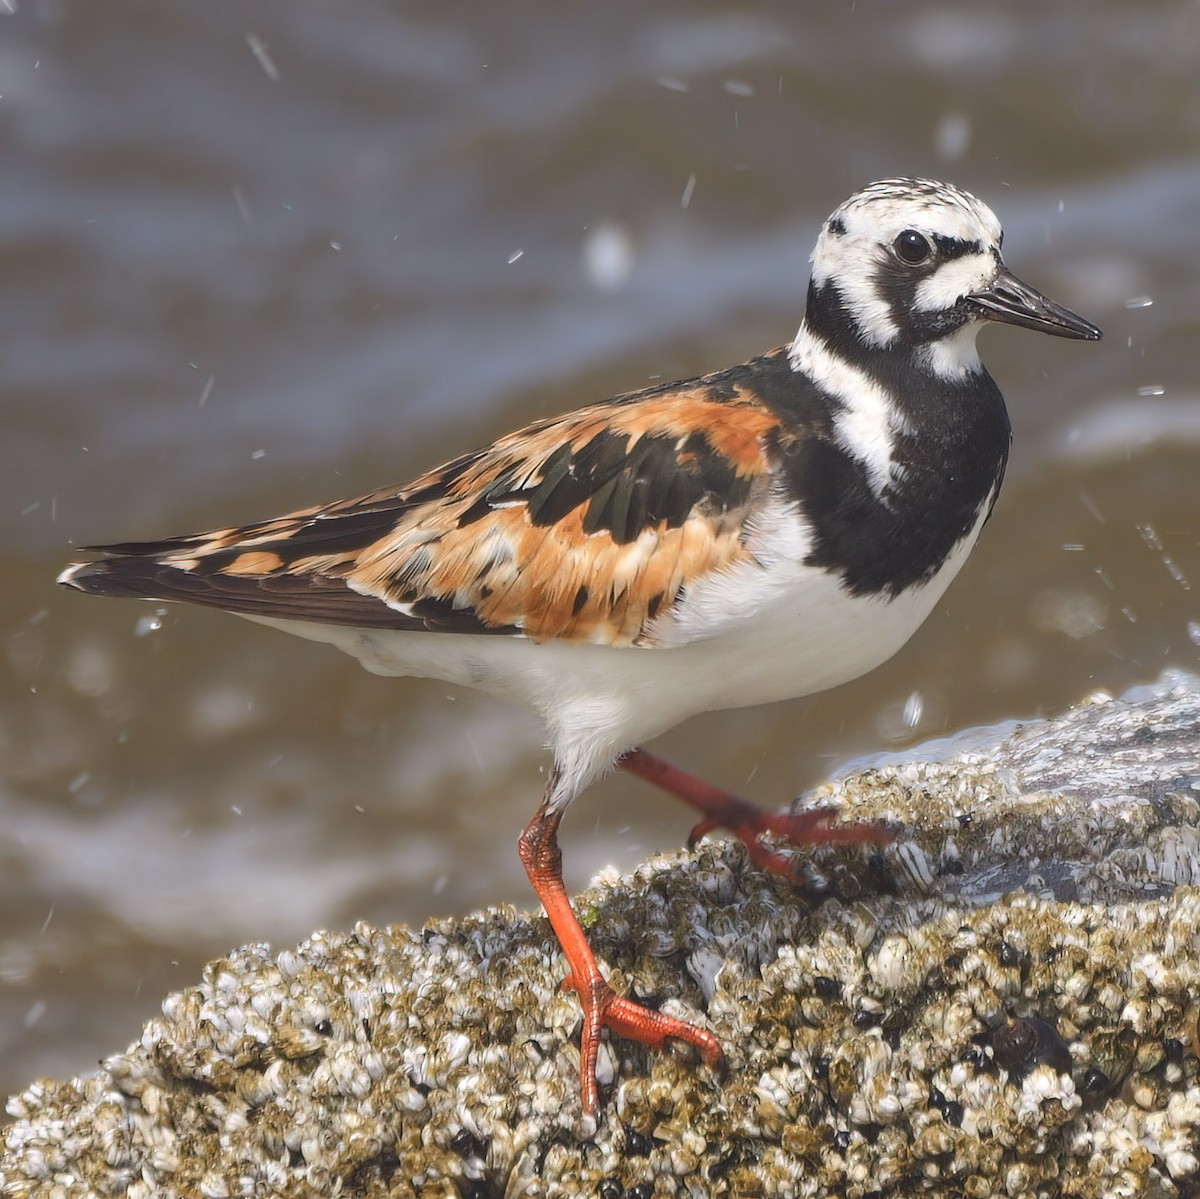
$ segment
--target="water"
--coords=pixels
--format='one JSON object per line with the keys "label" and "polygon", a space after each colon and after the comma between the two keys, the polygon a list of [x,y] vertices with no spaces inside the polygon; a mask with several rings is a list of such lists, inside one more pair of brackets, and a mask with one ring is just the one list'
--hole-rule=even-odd
{"label": "water", "polygon": [[[661,750],[717,781],[776,804],[849,759],[985,722],[1055,711],[1100,686],[1115,691],[1198,661],[1200,402],[1194,352],[1200,284],[1195,69],[1200,10],[1182,1],[1139,10],[1111,1],[1011,8],[951,5],[709,5],[359,4],[352,10],[296,0],[233,5],[28,0],[0,6],[0,381],[3,387],[0,792],[0,1090],[84,1069],[134,1036],[167,990],[194,981],[202,962],[245,940],[291,942],[316,926],[422,918],[500,901],[532,906],[514,844],[545,780],[538,730],[526,716],[437,684],[376,679],[336,653],[216,613],[88,600],[52,586],[72,543],[189,532],[396,482],[528,420],[654,381],[716,368],[787,340],[800,319],[807,255],[820,220],[858,184],[891,173],[943,175],[981,194],[1003,218],[1012,268],[1106,329],[1097,347],[991,329],[981,348],[1010,401],[1016,439],[1007,489],[967,570],[911,645],[872,677],[808,701],[697,719],[662,740]],[[683,840],[689,816],[620,777],[587,794],[563,827],[568,884]]]}

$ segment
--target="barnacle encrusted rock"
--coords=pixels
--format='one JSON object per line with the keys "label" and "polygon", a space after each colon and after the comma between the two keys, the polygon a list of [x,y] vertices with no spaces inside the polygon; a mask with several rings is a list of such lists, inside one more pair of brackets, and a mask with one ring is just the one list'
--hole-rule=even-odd
{"label": "barnacle encrusted rock", "polygon": [[558,988],[561,962],[545,920],[502,909],[429,926],[317,934],[293,950],[251,946],[209,966],[198,985],[168,998],[139,1041],[85,1080],[38,1082],[10,1101],[0,1181],[3,1196],[545,1196],[549,1197],[962,1195],[1192,1196],[1200,1183],[1200,1072],[1197,1018],[1200,972],[1200,690],[1195,680],[1173,676],[1120,701],[1096,697],[1062,718],[977,733],[833,783],[804,801],[838,804],[849,817],[895,821],[898,840],[872,857],[824,850],[807,860],[808,894],[747,868],[741,849],[721,843],[650,861],[630,879],[606,881],[579,898],[595,946],[617,985],[714,1029],[729,1053],[728,1076],[616,1040],[601,1055],[606,1100],[597,1128],[583,1128],[578,1100],[575,999]]}

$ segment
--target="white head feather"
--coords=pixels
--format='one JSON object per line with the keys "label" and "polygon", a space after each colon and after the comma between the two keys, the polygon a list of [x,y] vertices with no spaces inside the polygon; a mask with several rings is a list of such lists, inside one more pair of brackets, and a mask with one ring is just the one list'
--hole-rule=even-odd
{"label": "white head feather", "polygon": [[[1002,231],[999,221],[988,207],[971,194],[951,185],[920,179],[885,179],[867,186],[846,200],[825,223],[811,258],[813,283],[819,288],[833,284],[867,347],[886,347],[900,334],[886,295],[877,286],[880,272],[893,262],[895,239],[906,230],[915,230],[930,239],[945,238],[978,245],[978,249],[945,262],[915,288],[913,309],[928,312],[952,309],[962,297],[987,285],[997,274]],[[973,341],[969,348],[961,337],[955,343],[973,357]]]}

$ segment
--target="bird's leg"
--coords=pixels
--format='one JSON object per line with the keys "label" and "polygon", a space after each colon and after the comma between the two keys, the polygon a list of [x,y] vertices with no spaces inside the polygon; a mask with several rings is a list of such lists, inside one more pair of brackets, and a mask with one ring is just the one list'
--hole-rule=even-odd
{"label": "bird's leg", "polygon": [[568,972],[563,985],[578,992],[583,1010],[580,1063],[582,1109],[587,1116],[598,1115],[599,1093],[596,1070],[601,1031],[606,1026],[618,1035],[661,1050],[669,1039],[681,1040],[696,1047],[710,1067],[718,1065],[723,1055],[719,1041],[710,1032],[643,1006],[616,994],[605,980],[564,888],[557,830],[562,812],[543,802],[520,836],[519,852],[528,877],[543,906],[568,963]]}
{"label": "bird's leg", "polygon": [[750,859],[756,866],[792,879],[796,877],[795,863],[786,855],[771,851],[759,839],[763,833],[775,834],[794,844],[835,844],[886,843],[892,837],[884,825],[867,822],[839,825],[830,824],[832,813],[824,808],[797,814],[765,811],[732,794],[703,781],[639,747],[629,751],[617,762],[621,768],[660,787],[697,809],[704,816],[689,834],[689,847],[715,828],[726,828],[746,845]]}

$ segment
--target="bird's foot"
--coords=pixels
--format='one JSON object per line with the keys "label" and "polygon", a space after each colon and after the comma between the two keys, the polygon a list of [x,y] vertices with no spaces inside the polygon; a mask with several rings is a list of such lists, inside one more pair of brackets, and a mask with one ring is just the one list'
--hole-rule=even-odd
{"label": "bird's foot", "polygon": [[640,748],[628,752],[618,763],[622,768],[668,791],[702,813],[702,818],[689,834],[688,843],[692,847],[705,835],[720,828],[726,829],[743,842],[754,865],[793,881],[800,880],[801,873],[794,857],[771,848],[762,841],[763,835],[772,835],[793,846],[821,844],[841,845],[887,844],[895,835],[885,824],[874,822],[834,824],[835,812],[827,807],[796,813],[769,812],[689,774]]}
{"label": "bird's foot", "polygon": [[819,808],[796,813],[766,811],[733,795],[727,795],[723,802],[710,808],[707,815],[689,832],[687,845],[692,848],[707,834],[721,828],[730,832],[744,844],[751,862],[757,867],[793,880],[797,879],[797,862],[793,856],[768,847],[762,840],[764,834],[773,836],[792,846],[823,844],[830,845],[887,844],[895,834],[884,825],[876,822],[834,823],[837,813],[832,808]]}
{"label": "bird's foot", "polygon": [[563,986],[578,993],[583,1013],[580,1053],[580,1084],[584,1117],[593,1125],[599,1112],[599,1091],[597,1063],[602,1031],[606,1027],[615,1034],[660,1050],[670,1041],[682,1041],[696,1048],[710,1066],[716,1067],[724,1060],[720,1043],[712,1033],[617,995],[605,980],[564,888],[557,834],[562,811],[543,803],[523,832],[519,841],[520,855],[531,882],[544,907],[568,963],[568,971]]}
{"label": "bird's foot", "polygon": [[696,1049],[710,1068],[719,1069],[725,1058],[718,1038],[706,1030],[618,995],[597,971],[580,984],[570,972],[562,983],[564,989],[577,991],[584,1012],[580,1048],[581,1089],[582,1104],[585,1115],[594,1116],[599,1110],[599,1086],[596,1069],[602,1029],[607,1028],[617,1036],[643,1044],[655,1050],[663,1050],[673,1041],[686,1043]]}

